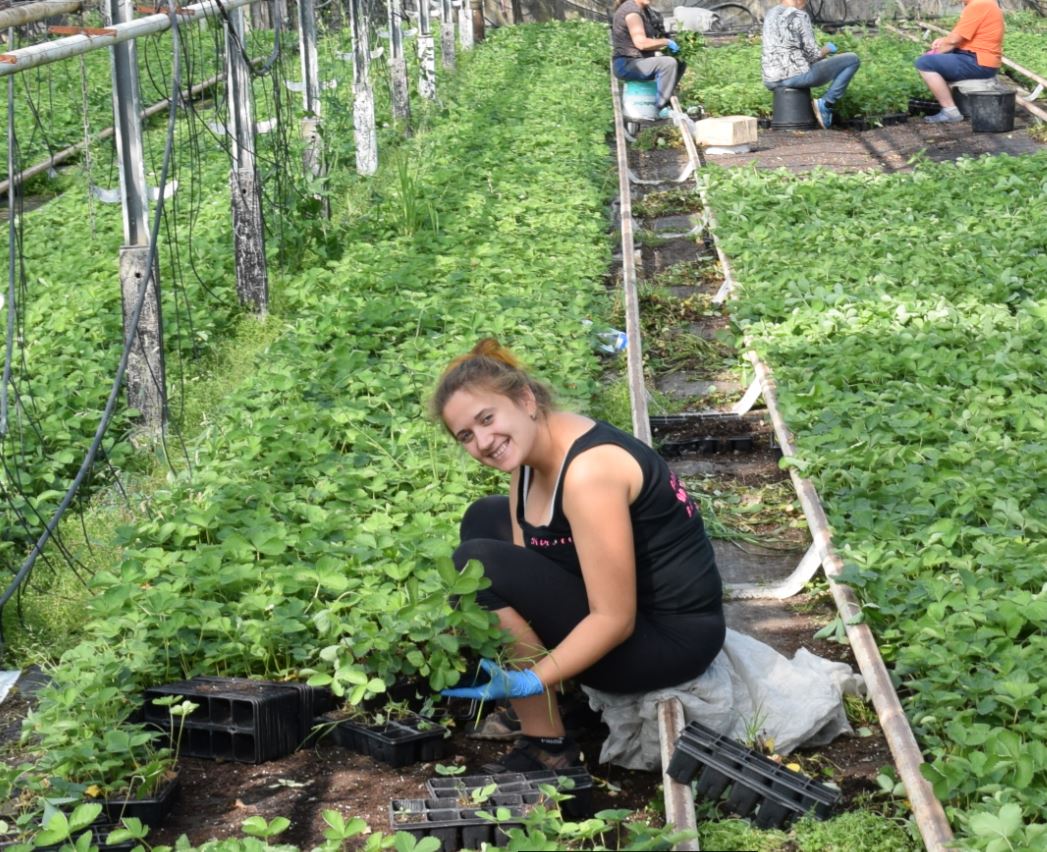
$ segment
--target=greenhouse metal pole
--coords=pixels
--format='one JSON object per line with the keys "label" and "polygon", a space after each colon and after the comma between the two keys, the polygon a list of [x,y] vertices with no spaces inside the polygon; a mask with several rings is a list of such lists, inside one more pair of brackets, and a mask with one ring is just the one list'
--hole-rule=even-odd
{"label": "greenhouse metal pole", "polygon": [[353,95],[353,117],[357,173],[367,176],[372,175],[377,171],[378,159],[373,92],[369,77],[369,29],[367,17],[362,0],[349,0],[350,22],[353,44]]}
{"label": "greenhouse metal pole", "polygon": [[392,112],[395,118],[409,123],[411,115],[406,61],[403,46],[403,0],[388,0],[388,20],[390,35],[390,55],[389,66]]}
{"label": "greenhouse metal pole", "polygon": [[232,161],[230,180],[237,290],[240,301],[260,315],[266,315],[268,308],[268,286],[261,201],[256,171],[254,137],[254,123],[250,74],[243,52],[243,10],[238,8],[227,15],[225,28],[231,153]]}
{"label": "greenhouse metal pole", "polygon": [[485,38],[485,22],[483,6],[483,0],[469,0],[472,14],[473,39],[474,43],[482,42]]}
{"label": "greenhouse metal pole", "polygon": [[317,50],[315,13],[313,0],[298,0],[298,13],[301,67],[302,75],[303,107],[304,113],[301,124],[301,132],[305,145],[304,162],[307,173],[318,179],[324,172],[324,160],[320,130],[321,111],[318,55]]}
{"label": "greenhouse metal pole", "polygon": [[[452,0],[441,0],[441,21],[440,25],[441,33],[441,51],[443,68],[452,71],[455,67],[455,42],[454,38],[455,16]],[[420,4],[427,0],[419,0]]]}
{"label": "greenhouse metal pole", "polygon": [[456,0],[459,4],[458,11],[458,15],[459,45],[463,51],[472,49],[473,45],[473,36],[472,9],[470,0]]}
{"label": "greenhouse metal pole", "polygon": [[[0,54],[0,76],[5,76],[106,47],[111,47],[147,35],[163,32],[171,27],[171,20],[167,14],[154,14],[125,23],[116,24],[101,31],[94,31],[90,34],[74,35]],[[249,4],[258,0],[205,0],[205,2],[178,9],[179,22],[195,21],[218,15],[222,9],[227,12]]]}
{"label": "greenhouse metal pole", "polygon": [[[166,411],[166,398],[158,260],[151,250],[147,184],[144,164],[139,83],[136,44],[131,40],[111,47],[112,91],[116,148],[122,204],[124,241],[119,258],[125,340],[133,337],[127,364],[126,383],[129,406],[140,411],[140,420],[147,429],[158,430],[163,427]],[[132,0],[109,0],[103,10],[108,24],[117,25],[131,21],[133,14]],[[136,327],[131,327],[142,286],[146,292]],[[150,254],[154,260],[150,269]]]}
{"label": "greenhouse metal pole", "polygon": [[68,13],[74,13],[80,10],[81,6],[80,0],[42,0],[41,2],[31,3],[15,6],[0,11],[0,29],[8,28],[37,22],[55,16]]}
{"label": "greenhouse metal pole", "polygon": [[418,91],[422,97],[431,100],[436,98],[436,76],[434,39],[432,33],[429,0],[418,0],[418,30],[417,45],[419,69]]}

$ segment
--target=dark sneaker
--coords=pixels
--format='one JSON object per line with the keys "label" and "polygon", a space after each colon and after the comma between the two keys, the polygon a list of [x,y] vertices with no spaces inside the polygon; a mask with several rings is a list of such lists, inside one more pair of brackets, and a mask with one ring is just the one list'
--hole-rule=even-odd
{"label": "dark sneaker", "polygon": [[832,111],[829,105],[822,98],[812,100],[812,106],[816,120],[822,129],[828,129],[832,123]]}
{"label": "dark sneaker", "polygon": [[496,763],[485,764],[481,768],[484,773],[495,775],[508,772],[527,772],[543,770],[551,770],[556,771],[581,766],[581,752],[576,742],[570,737],[565,737],[562,750],[552,751],[543,748],[538,737],[520,736],[512,749],[508,752]]}
{"label": "dark sneaker", "polygon": [[958,123],[964,120],[962,115],[958,109],[951,111],[944,109],[935,114],[924,117],[924,122],[933,124],[940,123]]}
{"label": "dark sneaker", "polygon": [[470,739],[494,741],[512,741],[520,736],[521,726],[518,718],[512,709],[507,707],[491,713],[467,730],[466,735]]}

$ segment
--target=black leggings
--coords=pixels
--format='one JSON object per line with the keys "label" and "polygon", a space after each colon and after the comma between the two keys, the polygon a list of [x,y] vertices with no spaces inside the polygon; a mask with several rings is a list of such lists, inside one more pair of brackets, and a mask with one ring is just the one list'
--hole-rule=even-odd
{"label": "black leggings", "polygon": [[[460,571],[471,558],[480,561],[492,585],[476,594],[479,604],[492,611],[510,606],[529,623],[548,649],[557,646],[590,611],[583,578],[569,572],[550,559],[513,543],[508,497],[486,497],[470,505],[459,527],[461,542],[453,557]],[[703,673],[723,645],[725,626],[722,610],[702,613],[655,613],[638,610],[633,634],[577,677],[584,685],[614,693],[642,693],[683,683]]]}

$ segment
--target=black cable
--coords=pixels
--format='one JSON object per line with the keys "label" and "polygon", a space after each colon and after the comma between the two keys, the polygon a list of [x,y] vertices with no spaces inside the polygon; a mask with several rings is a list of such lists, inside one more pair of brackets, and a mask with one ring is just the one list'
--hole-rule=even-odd
{"label": "black cable", "polygon": [[[77,473],[54,514],[11,582],[0,596],[0,646],[3,642],[2,609],[16,592],[39,558],[91,468],[113,416],[139,323],[149,284],[152,279],[157,247],[157,238],[164,205],[162,192],[151,231],[146,273],[138,292],[117,370],[102,416],[89,449]],[[167,136],[160,186],[165,185],[173,147],[175,121],[180,90],[178,59],[173,73]],[[173,0],[169,6],[173,39],[178,42],[178,24]]]}

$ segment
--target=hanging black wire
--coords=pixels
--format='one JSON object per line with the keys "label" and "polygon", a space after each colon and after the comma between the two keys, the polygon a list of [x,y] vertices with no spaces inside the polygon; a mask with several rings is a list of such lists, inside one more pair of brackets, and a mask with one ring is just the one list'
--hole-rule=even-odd
{"label": "hanging black wire", "polygon": [[[164,207],[164,198],[161,192],[151,229],[146,273],[137,294],[118,366],[102,416],[90,446],[77,473],[47,525],[11,582],[0,596],[0,646],[4,642],[2,616],[2,610],[29,575],[47,543],[51,540],[59,523],[91,470],[115,411],[132,347],[134,343],[147,291],[152,280],[156,257],[157,239]],[[180,72],[177,48],[175,52],[175,66],[172,70],[172,88],[163,166],[159,185],[165,186],[172,153],[180,84]],[[179,26],[173,1],[170,7],[172,37],[177,45],[179,38]]]}

